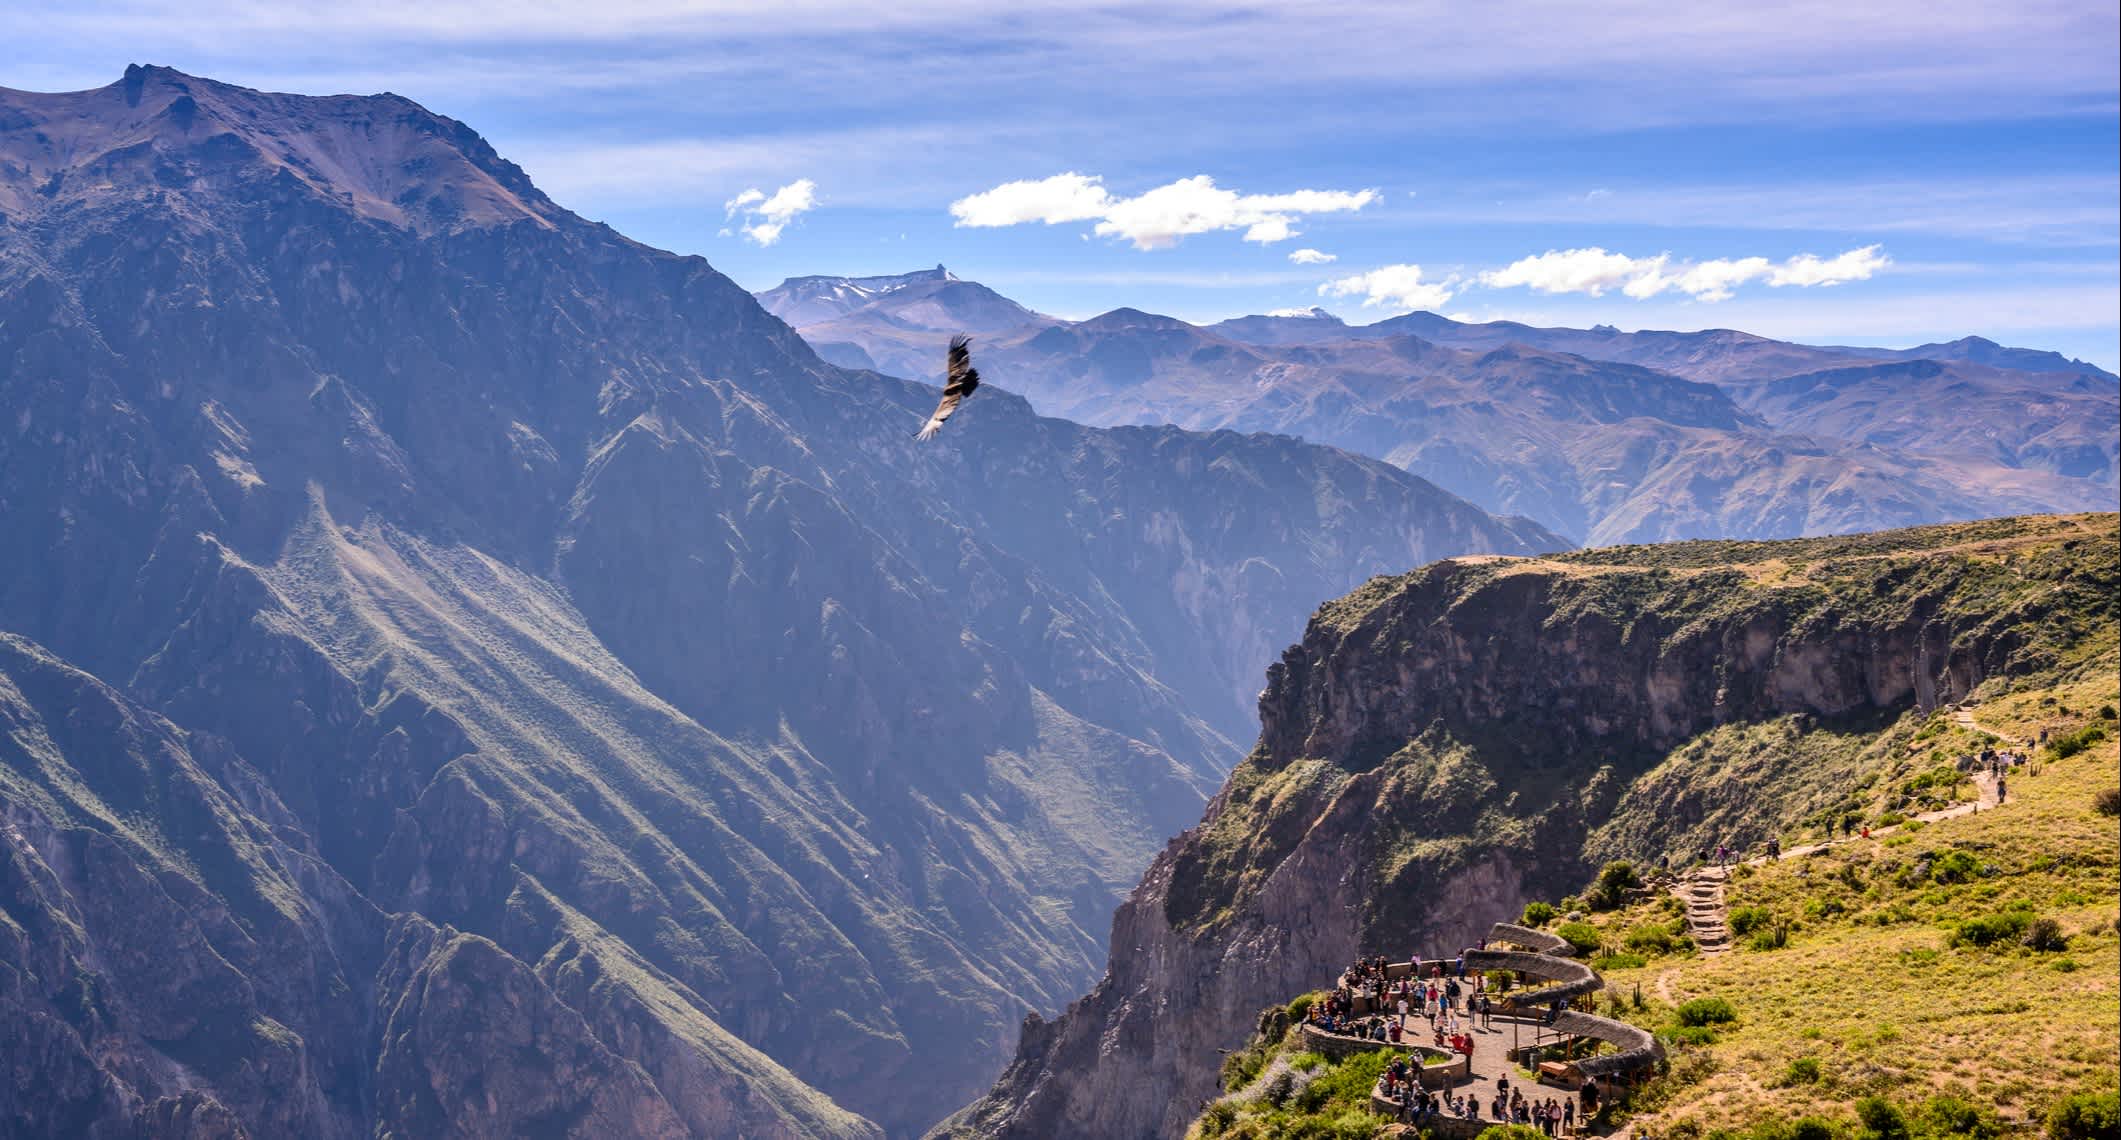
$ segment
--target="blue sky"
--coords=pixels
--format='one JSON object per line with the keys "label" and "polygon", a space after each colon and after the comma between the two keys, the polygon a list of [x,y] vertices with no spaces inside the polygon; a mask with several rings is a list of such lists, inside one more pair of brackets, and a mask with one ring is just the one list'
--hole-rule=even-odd
{"label": "blue sky", "polygon": [[1041,310],[1078,317],[1127,304],[1196,320],[1319,304],[1359,323],[1419,305],[1454,315],[1633,328],[1732,327],[1810,341],[1903,345],[1971,333],[2121,364],[2120,27],[2114,2],[1921,4],[1353,3],[1093,5],[916,2],[870,7],[805,0],[610,0],[592,5],[397,0],[326,7],[238,0],[60,6],[0,0],[0,85],[46,91],[102,86],[131,62],[157,63],[252,86],[312,93],[395,91],[472,124],[564,204],[654,245],[703,255],[751,289],[797,274],[894,272],[941,262]]}

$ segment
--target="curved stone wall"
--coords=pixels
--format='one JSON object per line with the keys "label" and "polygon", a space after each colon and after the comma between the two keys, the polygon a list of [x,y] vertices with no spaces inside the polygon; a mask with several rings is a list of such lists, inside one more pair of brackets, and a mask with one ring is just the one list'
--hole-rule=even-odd
{"label": "curved stone wall", "polygon": [[1543,954],[1564,957],[1573,957],[1574,948],[1567,940],[1547,932],[1510,923],[1496,923],[1491,928],[1488,942],[1502,941]]}
{"label": "curved stone wall", "polygon": [[1556,1000],[1565,1001],[1603,988],[1602,978],[1586,964],[1575,960],[1526,951],[1476,951],[1467,952],[1466,959],[1469,967],[1483,971],[1503,969],[1556,983],[1550,986],[1516,993],[1491,996],[1520,1008],[1549,1005]]}

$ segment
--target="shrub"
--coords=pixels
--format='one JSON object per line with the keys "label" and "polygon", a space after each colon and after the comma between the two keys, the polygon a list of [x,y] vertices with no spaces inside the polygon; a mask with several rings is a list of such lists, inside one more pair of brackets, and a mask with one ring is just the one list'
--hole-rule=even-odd
{"label": "shrub", "polygon": [[2004,1133],[2002,1123],[1991,1110],[1976,1106],[1955,1096],[1942,1095],[1931,1098],[1918,1113],[1928,1137],[1969,1137],[1975,1140],[1995,1140]]}
{"label": "shrub", "polygon": [[1546,1136],[1538,1129],[1528,1125],[1509,1124],[1505,1125],[1491,1125],[1479,1133],[1475,1140],[1547,1140]]}
{"label": "shrub", "polygon": [[1857,1116],[1862,1125],[1864,1140],[1910,1140],[1910,1131],[1907,1120],[1900,1109],[1882,1097],[1870,1096],[1858,1100],[1855,1107]]}
{"label": "shrub", "polygon": [[1782,1083],[1786,1085],[1815,1084],[1819,1081],[1821,1075],[1820,1062],[1814,1057],[1799,1057],[1790,1061],[1785,1071]]}
{"label": "shrub", "polygon": [[1772,926],[1756,930],[1748,942],[1750,949],[1757,951],[1770,951],[1780,949],[1787,945],[1789,929],[1788,924],[1778,923]]}
{"label": "shrub", "polygon": [[1738,1019],[1735,1010],[1727,1000],[1719,997],[1703,997],[1690,999],[1677,1007],[1676,1016],[1680,1026],[1695,1027],[1734,1022]]}
{"label": "shrub", "polygon": [[1774,916],[1771,910],[1761,906],[1743,906],[1731,910],[1726,923],[1734,936],[1744,936],[1772,922]]}
{"label": "shrub", "polygon": [[2016,940],[2024,934],[2032,917],[2021,912],[2008,911],[2002,913],[1972,918],[1961,922],[1951,936],[1951,945],[1984,947]]}
{"label": "shrub", "polygon": [[1286,1103],[1295,1090],[1295,1077],[1293,1071],[1286,1069],[1281,1069],[1269,1080],[1261,1091],[1262,1098],[1271,1105],[1279,1107]]}
{"label": "shrub", "polygon": [[1554,919],[1558,913],[1555,907],[1549,903],[1536,901],[1525,905],[1521,920],[1526,927],[1539,928]]}
{"label": "shrub", "polygon": [[1819,1117],[1802,1117],[1792,1122],[1790,1129],[1790,1140],[1834,1140],[1835,1134],[1834,1124]]}
{"label": "shrub", "polygon": [[1586,894],[1585,901],[1594,910],[1610,910],[1621,906],[1626,890],[1641,886],[1641,880],[1632,865],[1625,861],[1613,861],[1604,866],[1592,888]]}
{"label": "shrub", "polygon": [[2069,940],[2058,921],[2049,917],[2038,917],[2029,922],[2019,940],[2021,944],[2037,952],[2058,952],[2067,949]]}
{"label": "shrub", "polygon": [[1641,968],[1647,964],[1647,959],[1640,954],[1634,953],[1614,953],[1593,959],[1591,963],[1594,968],[1601,970],[1612,970]]}
{"label": "shrub", "polygon": [[1804,908],[1805,917],[1816,920],[1838,916],[1846,911],[1846,905],[1837,899],[1816,897],[1807,901]]}
{"label": "shrub", "polygon": [[1555,934],[1570,943],[1576,957],[1584,957],[1597,949],[1601,940],[1598,930],[1587,923],[1576,921],[1562,923],[1555,931]]}
{"label": "shrub", "polygon": [[2056,760],[2067,759],[2084,751],[2105,739],[2108,730],[2104,724],[2094,723],[2083,726],[2075,731],[2052,739],[2048,745],[2049,755]]}
{"label": "shrub", "polygon": [[2047,1135],[2054,1140],[2104,1140],[2121,1134],[2121,1095],[2112,1090],[2096,1092],[2079,1092],[2062,1098],[2051,1107],[2046,1118]]}
{"label": "shrub", "polygon": [[1633,927],[1625,937],[1625,945],[1628,950],[1643,954],[1669,954],[1675,949],[1675,937],[1668,925],[1661,923],[1645,923]]}
{"label": "shrub", "polygon": [[2055,972],[2068,973],[2074,972],[2081,968],[2081,964],[2071,958],[2066,957],[2057,959],[2051,962],[2049,968]]}
{"label": "shrub", "polygon": [[1300,995],[1288,1003],[1287,1014],[1290,1023],[1298,1023],[1304,1020],[1310,1007],[1314,1004],[1321,995],[1316,992]]}
{"label": "shrub", "polygon": [[1668,1044],[1686,1046],[1704,1046],[1714,1044],[1718,1038],[1713,1028],[1706,1026],[1690,1026],[1683,1025],[1665,1030],[1661,1035]]}
{"label": "shrub", "polygon": [[1210,1105],[1200,1120],[1200,1134],[1207,1137],[1221,1136],[1236,1119],[1238,1114],[1235,1106],[1228,1102],[1218,1100]]}
{"label": "shrub", "polygon": [[2121,815],[2121,788],[2106,788],[2094,795],[2094,808],[2099,814],[2111,817]]}
{"label": "shrub", "polygon": [[1969,881],[1979,874],[1980,865],[1978,859],[1970,853],[1962,850],[1951,850],[1935,860],[1931,865],[1930,878],[1937,883],[1956,883]]}

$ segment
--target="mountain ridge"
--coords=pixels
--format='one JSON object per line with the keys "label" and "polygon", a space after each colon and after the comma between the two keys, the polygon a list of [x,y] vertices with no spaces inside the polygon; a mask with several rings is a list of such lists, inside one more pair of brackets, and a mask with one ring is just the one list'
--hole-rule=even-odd
{"label": "mountain ridge", "polygon": [[[1317,315],[1247,317],[1206,327],[1123,307],[1082,321],[1037,320],[981,337],[988,375],[1007,376],[1043,411],[1097,424],[1169,422],[1188,427],[1278,431],[1384,458],[1498,513],[1529,515],[1554,530],[1595,543],[1719,536],[1770,537],[1831,533],[2052,509],[2093,509],[2112,504],[2121,486],[2121,413],[2121,387],[2098,370],[2027,372],[1984,361],[2053,366],[2061,357],[1967,340],[1897,352],[1806,346],[1725,330],[1685,333],[1547,329],[1515,324],[1466,325],[1421,311],[1355,328]],[[884,369],[929,370],[955,323],[946,308],[908,322],[879,301],[798,331]],[[1651,407],[1622,421],[1586,409],[1635,404],[1648,384],[1696,383],[1736,408],[1725,422],[1710,426]],[[1871,369],[1868,387],[1809,385],[1816,402],[1793,403],[1776,384],[1846,369]],[[1572,371],[1571,391],[1524,398],[1523,372]],[[1896,391],[1893,376],[1920,381]]]}

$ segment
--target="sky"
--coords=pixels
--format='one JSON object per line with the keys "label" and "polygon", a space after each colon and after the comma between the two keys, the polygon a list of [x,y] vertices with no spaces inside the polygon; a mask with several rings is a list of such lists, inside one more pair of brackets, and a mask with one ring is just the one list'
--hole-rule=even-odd
{"label": "sky", "polygon": [[136,61],[265,89],[318,94],[393,91],[471,125],[563,205],[653,245],[702,256],[752,290],[797,274],[885,274],[941,264],[1042,311],[1078,319],[1125,305],[1199,321],[1318,305],[1358,324],[1421,307],[1463,319],[1648,328],[1730,327],[1801,341],[1901,346],[1973,334],[2121,366],[2121,18],[2113,1],[1733,3],[1284,2],[1251,6],[1171,0],[1152,6],[920,0],[875,6],[802,0],[598,0],[386,0],[333,6],[250,0],[0,2],[0,86],[49,91],[105,86]]}

